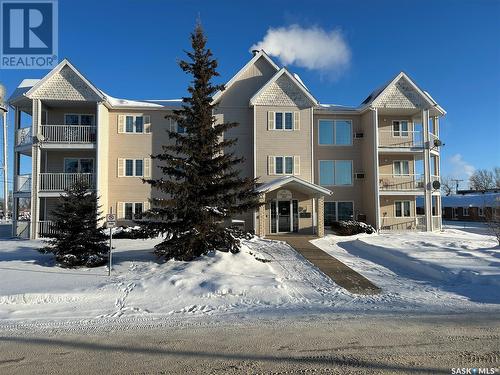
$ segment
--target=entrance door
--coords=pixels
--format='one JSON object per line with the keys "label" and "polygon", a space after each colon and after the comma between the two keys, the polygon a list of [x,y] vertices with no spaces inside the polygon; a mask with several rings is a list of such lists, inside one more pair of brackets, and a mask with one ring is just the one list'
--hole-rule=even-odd
{"label": "entrance door", "polygon": [[291,230],[291,206],[290,201],[278,201],[278,232],[290,232]]}

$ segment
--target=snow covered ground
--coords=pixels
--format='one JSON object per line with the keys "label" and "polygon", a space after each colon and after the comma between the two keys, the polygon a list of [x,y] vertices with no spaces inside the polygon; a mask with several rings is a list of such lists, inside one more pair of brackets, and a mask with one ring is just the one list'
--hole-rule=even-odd
{"label": "snow covered ground", "polygon": [[60,324],[65,321],[74,324],[90,324],[105,327],[114,322],[153,322],[192,318],[242,316],[255,316],[262,314],[381,312],[413,312],[500,311],[500,250],[489,235],[468,233],[457,229],[449,229],[442,233],[417,233],[370,235],[351,237],[328,236],[314,241],[320,247],[361,273],[384,290],[380,295],[372,296],[353,295],[339,287],[310,263],[284,243],[259,239],[246,241],[240,254],[216,253],[193,262],[158,261],[151,251],[157,240],[114,240],[114,270],[109,278],[104,267],[93,269],[62,269],[53,265],[52,256],[39,253],[35,250],[42,245],[42,241],[0,240],[0,327],[6,328],[21,325]]}

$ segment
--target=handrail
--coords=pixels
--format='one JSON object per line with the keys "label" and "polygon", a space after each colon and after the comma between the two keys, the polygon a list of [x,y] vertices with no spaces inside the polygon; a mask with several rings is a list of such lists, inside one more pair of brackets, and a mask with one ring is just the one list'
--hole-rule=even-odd
{"label": "handrail", "polygon": [[78,182],[83,182],[88,184],[91,188],[95,188],[95,177],[94,173],[40,173],[40,191],[62,191],[68,188],[72,185]]}
{"label": "handrail", "polygon": [[92,143],[96,142],[96,126],[92,125],[62,125],[54,124],[52,125],[41,125],[40,128],[41,133],[44,137],[44,143]]}

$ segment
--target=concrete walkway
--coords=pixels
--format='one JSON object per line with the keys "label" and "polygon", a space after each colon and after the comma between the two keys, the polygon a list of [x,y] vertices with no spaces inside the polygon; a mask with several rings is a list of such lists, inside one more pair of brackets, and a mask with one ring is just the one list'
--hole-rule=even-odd
{"label": "concrete walkway", "polygon": [[317,238],[312,236],[288,235],[290,236],[273,236],[268,238],[287,242],[293,248],[307,259],[333,280],[336,284],[355,294],[376,294],[380,292],[380,288],[373,284],[369,280],[338,260],[312,244],[310,240]]}

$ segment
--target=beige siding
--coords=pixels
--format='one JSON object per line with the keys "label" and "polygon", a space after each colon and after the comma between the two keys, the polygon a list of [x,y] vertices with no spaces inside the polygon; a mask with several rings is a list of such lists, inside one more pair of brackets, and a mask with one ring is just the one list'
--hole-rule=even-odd
{"label": "beige siding", "polygon": [[[294,107],[286,107],[256,106],[256,174],[260,182],[269,182],[281,176],[277,175],[269,175],[268,166],[268,156],[300,156],[300,174],[296,176],[307,181],[312,182],[312,166],[311,137],[312,137],[311,128],[312,108],[302,109]],[[268,111],[283,112],[300,112],[300,130],[292,130],[288,131],[280,130],[268,130]]]}
{"label": "beige siding", "polygon": [[399,155],[389,154],[380,154],[379,157],[379,173],[384,175],[387,174],[393,174],[393,165],[395,161],[409,161],[409,174],[415,174],[415,168],[414,161],[413,157],[406,154]]}
{"label": "beige siding", "polygon": [[[169,127],[170,121],[164,117],[170,112],[166,111],[116,111],[114,110],[109,112],[109,141],[108,174],[108,206],[113,208],[113,212],[117,212],[117,202],[145,202],[151,197],[152,191],[150,185],[143,183],[141,177],[118,177],[118,158],[131,159],[143,159],[162,152],[161,146],[170,142],[166,129]],[[146,133],[138,134],[118,133],[118,114],[145,115],[151,116],[151,133]],[[159,178],[161,172],[157,167],[158,164],[153,159],[151,167],[152,178]],[[158,192],[154,189],[153,194],[158,197]]]}
{"label": "beige siding", "polygon": [[361,142],[362,158],[361,164],[365,174],[365,178],[363,182],[362,194],[363,198],[363,210],[366,215],[367,222],[375,227],[376,226],[377,212],[376,208],[378,204],[376,189],[378,183],[376,173],[376,168],[378,168],[377,157],[377,152],[375,144],[376,129],[375,128],[375,116],[373,111],[367,111],[360,116],[360,122],[361,128],[364,134],[364,138]]}
{"label": "beige siding", "polygon": [[95,167],[96,154],[94,150],[72,150],[68,149],[63,151],[56,150],[46,151],[42,152],[41,165],[41,173],[64,173],[64,158],[90,158],[94,159],[94,169]]}
{"label": "beige siding", "polygon": [[97,116],[95,102],[86,106],[61,108],[54,109],[50,108],[47,112],[47,124],[52,125],[61,125],[65,124],[65,114],[90,114],[94,115],[94,123],[95,125]]}

